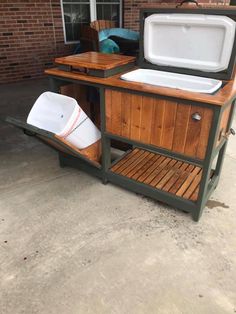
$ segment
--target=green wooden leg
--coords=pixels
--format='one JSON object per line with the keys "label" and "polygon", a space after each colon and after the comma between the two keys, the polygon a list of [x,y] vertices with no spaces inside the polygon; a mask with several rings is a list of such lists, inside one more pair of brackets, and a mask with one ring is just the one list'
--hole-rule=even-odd
{"label": "green wooden leg", "polygon": [[100,104],[101,124],[101,134],[102,154],[102,183],[107,185],[108,181],[107,173],[111,163],[111,142],[110,138],[106,137],[105,132],[106,128],[106,124],[105,105],[105,90],[104,88],[100,88]]}

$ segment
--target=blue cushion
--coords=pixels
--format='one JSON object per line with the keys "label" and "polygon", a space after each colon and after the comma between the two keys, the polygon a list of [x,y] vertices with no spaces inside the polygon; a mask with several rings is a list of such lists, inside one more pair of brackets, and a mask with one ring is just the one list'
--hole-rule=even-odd
{"label": "blue cushion", "polygon": [[119,47],[113,40],[109,39],[104,39],[106,40],[102,40],[99,44],[100,44],[100,52],[105,53],[119,53],[120,51]]}

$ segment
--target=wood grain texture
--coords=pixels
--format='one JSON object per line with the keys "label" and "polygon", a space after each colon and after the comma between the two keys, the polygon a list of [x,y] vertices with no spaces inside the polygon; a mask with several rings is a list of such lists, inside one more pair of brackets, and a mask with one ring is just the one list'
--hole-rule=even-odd
{"label": "wood grain texture", "polygon": [[[204,108],[195,106],[191,106],[190,113],[190,115],[188,127],[186,139],[184,150],[184,154],[189,155],[187,156],[195,157],[197,153],[197,150],[200,139],[201,128],[203,123],[204,112]],[[201,115],[200,116],[202,117],[200,121],[196,121],[192,119],[192,115],[196,113]],[[208,122],[209,121],[205,122],[208,123]]]}
{"label": "wood grain texture", "polygon": [[162,127],[162,134],[161,143],[162,147],[167,149],[171,149],[173,145],[173,137],[175,128],[176,114],[177,104],[174,102],[170,101],[166,101],[165,108],[164,119]]}
{"label": "wood grain texture", "polygon": [[[134,94],[132,95],[131,104],[131,117],[130,115],[131,121],[130,138],[134,139],[135,140],[140,140],[140,136],[141,120],[142,99],[143,98],[139,96]],[[123,133],[119,133],[120,135]]]}
{"label": "wood grain texture", "polygon": [[[107,131],[113,134],[133,140],[156,146],[189,156],[204,159],[210,131],[213,114],[212,108],[206,108],[173,102],[145,96],[106,89],[105,99],[107,126]],[[192,116],[195,112],[201,115],[201,121],[195,121]]]}
{"label": "wood grain texture", "polygon": [[232,106],[232,104],[229,104],[224,110],[222,114],[221,120],[220,123],[219,131],[217,140],[216,145],[218,145],[221,141],[223,137],[226,133],[229,130],[227,130],[229,119],[230,114]]}
{"label": "wood grain texture", "polygon": [[94,28],[95,30],[99,32],[101,30],[108,28],[114,28],[115,26],[115,22],[110,20],[96,20],[90,23],[90,27]]}
{"label": "wood grain texture", "polygon": [[[149,97],[144,97],[146,96],[142,97],[142,108],[141,113],[140,132],[140,141],[142,142],[146,142],[150,143],[151,139],[152,125],[153,112],[154,104],[154,99]],[[149,123],[146,122],[149,121]]]}
{"label": "wood grain texture", "polygon": [[123,65],[130,63],[135,61],[135,57],[113,54],[107,54],[98,52],[90,51],[91,52],[87,52],[75,55],[68,56],[64,57],[56,58],[55,60],[55,64],[66,65],[76,68],[83,68],[92,69],[103,70],[107,70]]}
{"label": "wood grain texture", "polygon": [[138,148],[136,148],[126,155],[123,160],[119,160],[110,170],[115,173],[124,176],[141,183],[146,184],[154,188],[168,192],[182,198],[184,198],[195,202],[198,198],[199,186],[202,175],[202,170],[201,168],[182,161],[177,160],[173,158],[169,158]]}
{"label": "wood grain texture", "polygon": [[165,185],[164,185],[162,189],[165,191],[169,191],[174,185],[179,178],[180,174],[186,170],[188,166],[188,164],[184,163],[180,166],[180,169],[175,170],[173,175],[168,182],[167,181]]}
{"label": "wood grain texture", "polygon": [[180,153],[184,153],[184,149],[186,141],[187,134],[189,121],[190,113],[191,106],[190,106],[183,104],[178,104],[177,108],[175,126],[173,141],[173,145],[172,147],[173,151]]}
{"label": "wood grain texture", "polygon": [[112,91],[107,89],[105,91],[106,107],[106,122],[105,120],[106,125],[106,129],[108,132],[112,132]]}
{"label": "wood grain texture", "polygon": [[119,162],[120,163],[116,163],[113,167],[114,171],[117,171],[123,164],[127,163],[128,160],[132,158],[135,154],[139,152],[139,150],[137,149],[135,149],[133,150],[129,153],[124,156]]}
{"label": "wood grain texture", "polygon": [[162,167],[162,169],[155,177],[150,183],[151,186],[155,186],[158,185],[158,184],[165,176],[170,170],[171,168],[172,170],[177,162],[177,160],[173,159],[172,158],[165,167]]}
{"label": "wood grain texture", "polygon": [[161,146],[162,139],[162,135],[164,119],[165,112],[166,106],[166,101],[164,100],[154,99],[153,116],[151,122],[152,126],[151,133],[151,139],[150,144],[157,146]]}
{"label": "wood grain texture", "polygon": [[128,137],[129,137],[131,128],[131,118],[130,120],[131,114],[131,109],[132,95],[130,94],[126,94],[122,93],[121,102],[121,113],[122,111],[121,122],[122,126],[120,127],[122,128],[121,132],[121,136]]}
{"label": "wood grain texture", "polygon": [[146,160],[152,158],[154,154],[147,151],[145,151],[141,157],[139,159],[136,165],[135,161],[132,165],[132,167],[127,168],[127,170],[121,173],[124,175],[125,175],[130,178],[131,177],[136,174],[136,170],[137,172],[146,162]]}
{"label": "wood grain texture", "polygon": [[[68,72],[54,68],[45,70],[46,74],[62,78],[69,79],[74,79],[78,82],[84,82],[96,84],[98,86],[116,87],[121,88],[125,90],[131,90],[138,91],[144,93],[148,93],[157,95],[177,98],[181,103],[181,99],[193,101],[202,103],[206,103],[210,105],[223,106],[228,103],[232,102],[235,97],[236,91],[236,81],[235,77],[222,87],[217,93],[213,94],[196,93],[172,88],[160,87],[148,84],[124,81],[119,78],[123,73],[118,74],[107,78],[102,78],[86,75],[79,73]],[[85,58],[86,65],[89,59]]]}
{"label": "wood grain texture", "polygon": [[204,108],[203,117],[205,123],[202,123],[201,129],[199,137],[201,139],[199,139],[196,153],[196,157],[200,159],[203,159],[205,156],[206,148],[207,150],[208,139],[211,127],[211,123],[206,123],[206,121],[212,121],[213,117],[213,110],[206,108]]}
{"label": "wood grain texture", "polygon": [[158,164],[158,165],[153,171],[143,182],[147,184],[150,184],[159,174],[164,168],[165,167],[166,167],[171,160],[171,158],[167,157],[166,157],[159,163]]}
{"label": "wood grain texture", "polygon": [[181,186],[176,193],[177,196],[183,196],[184,192],[185,194],[191,184],[195,178],[199,173],[201,169],[199,167],[195,167],[191,173],[189,175]]}
{"label": "wood grain texture", "polygon": [[168,169],[168,171],[165,171],[163,176],[161,180],[156,184],[156,186],[158,189],[162,189],[167,182],[169,182],[169,181],[171,178],[176,172],[176,170],[180,168],[180,167],[183,163],[181,161],[177,161],[173,166]]}
{"label": "wood grain texture", "polygon": [[188,177],[193,170],[194,170],[194,166],[192,165],[188,165],[186,169],[179,174],[181,175],[179,175],[177,180],[176,181],[168,191],[169,192],[175,194],[176,194],[176,192],[180,189],[182,185]]}
{"label": "wood grain texture", "polygon": [[90,160],[98,164],[100,163],[101,153],[101,140],[98,141],[83,149],[79,149],[75,146],[62,137],[55,135],[55,138],[63,143],[70,148],[71,148],[71,150],[76,152],[84,156]]}
{"label": "wood grain texture", "polygon": [[153,161],[154,162],[148,161],[149,163],[149,167],[147,168],[145,168],[145,170],[142,174],[138,176],[138,181],[143,182],[147,179],[152,172],[158,167],[158,165],[162,163],[166,157],[158,155],[156,155],[156,159],[155,157]]}
{"label": "wood grain texture", "polygon": [[117,173],[121,173],[128,167],[133,164],[133,162],[141,157],[144,152],[144,150],[141,150],[137,149],[137,152],[134,154],[132,154],[130,152],[130,156],[131,155],[129,159],[128,157],[129,155],[127,156],[128,159],[124,162],[124,163],[120,161],[117,165],[118,165],[118,167],[116,171]]}
{"label": "wood grain texture", "polygon": [[112,91],[111,96],[112,107],[111,114],[111,126],[112,130],[114,130],[119,134],[121,134],[122,126],[121,113],[122,115],[121,107],[121,103],[122,95],[120,92],[116,91]]}

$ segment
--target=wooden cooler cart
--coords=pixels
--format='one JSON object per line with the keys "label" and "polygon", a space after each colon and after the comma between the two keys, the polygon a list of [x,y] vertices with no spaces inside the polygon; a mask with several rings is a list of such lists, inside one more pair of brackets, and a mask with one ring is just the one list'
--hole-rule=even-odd
{"label": "wooden cooler cart", "polygon": [[[234,38],[230,59],[226,69],[213,72],[191,68],[154,64],[145,59],[144,46],[144,39],[145,19],[154,14],[186,14],[220,16],[226,16],[235,21],[236,10],[229,7],[212,8],[192,7],[166,7],[146,8],[141,9],[140,24],[141,33],[139,67],[178,73],[188,74],[223,80],[221,88],[213,94],[198,93],[189,91],[121,80],[119,72],[126,73],[127,69],[134,66],[134,58],[116,55],[105,55],[97,53],[87,53],[79,55],[55,59],[57,67],[45,71],[51,82],[51,89],[55,92],[60,92],[63,85],[72,84],[79,90],[91,91],[91,86],[99,91],[99,100],[95,105],[100,108],[100,120],[102,153],[101,162],[96,163],[62,143],[52,135],[11,118],[8,121],[39,137],[57,147],[61,166],[70,166],[82,169],[101,178],[104,184],[109,181],[132,191],[142,194],[190,213],[195,221],[199,220],[203,209],[211,194],[218,184],[228,138],[235,105],[236,83],[234,75],[235,49],[236,43]],[[118,159],[111,161],[111,140],[117,140],[131,145],[132,149],[128,150]]]}

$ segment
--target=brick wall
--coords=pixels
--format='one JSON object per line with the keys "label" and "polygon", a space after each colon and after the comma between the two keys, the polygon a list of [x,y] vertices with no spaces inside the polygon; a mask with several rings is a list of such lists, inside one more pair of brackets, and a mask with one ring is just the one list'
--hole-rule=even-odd
{"label": "brick wall", "polygon": [[4,83],[39,77],[43,75],[43,70],[51,66],[55,57],[69,54],[73,51],[73,47],[69,45],[65,45],[64,41],[60,0],[0,0],[0,83]]}
{"label": "brick wall", "polygon": [[[124,0],[124,28],[128,28],[139,31],[139,11],[140,7],[146,4],[150,4],[157,5],[162,3],[164,4],[181,2],[177,0],[176,1],[170,0],[164,0],[166,1],[158,0]],[[199,3],[207,3],[221,5],[228,5],[230,1],[231,0],[198,0]]]}

